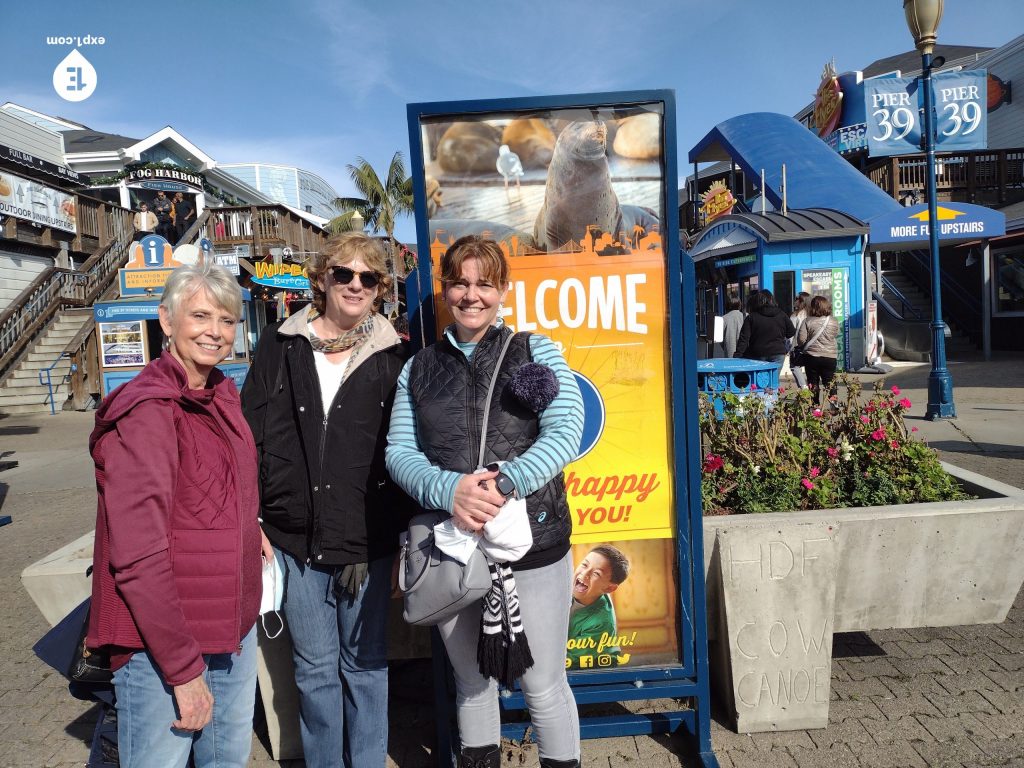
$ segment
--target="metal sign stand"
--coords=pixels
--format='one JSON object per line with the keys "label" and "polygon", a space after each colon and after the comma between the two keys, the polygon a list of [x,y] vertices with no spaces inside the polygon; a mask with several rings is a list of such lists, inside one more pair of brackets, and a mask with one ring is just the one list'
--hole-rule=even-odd
{"label": "metal sign stand", "polygon": [[[670,337],[675,506],[679,664],[571,672],[568,676],[578,705],[670,698],[689,698],[690,707],[668,712],[580,716],[582,739],[675,732],[684,729],[693,739],[693,751],[705,768],[718,768],[711,743],[701,495],[696,362],[696,323],[693,311],[684,310],[682,297],[695,295],[694,263],[681,252],[674,213],[678,208],[675,184],[666,184],[664,232]],[[500,112],[507,115],[519,111],[661,101],[664,107],[664,178],[676,179],[675,92],[658,90],[620,93],[408,105],[408,115],[418,243],[421,251],[417,270],[406,282],[411,339],[428,343],[435,338],[426,187],[422,141],[422,118],[458,114]],[[455,723],[450,667],[437,631],[432,632],[433,647],[438,766],[453,767],[459,741]],[[503,690],[498,702],[504,711],[527,708],[522,692]],[[528,722],[509,723],[502,726],[502,736],[520,741],[530,726]]]}

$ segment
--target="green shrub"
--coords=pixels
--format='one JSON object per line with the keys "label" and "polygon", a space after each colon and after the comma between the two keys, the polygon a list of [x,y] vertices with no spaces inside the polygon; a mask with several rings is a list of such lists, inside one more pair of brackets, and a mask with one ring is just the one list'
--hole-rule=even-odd
{"label": "green shrub", "polygon": [[863,401],[860,382],[845,376],[839,379],[845,386],[845,399],[834,395],[823,408],[816,407],[808,390],[770,392],[760,396],[718,395],[722,406],[718,415],[708,394],[700,394],[700,418],[703,458],[702,489],[704,515],[714,515],[898,504],[971,499],[942,467],[935,451],[915,437],[916,427],[908,429],[903,416],[912,405],[895,386],[886,390],[881,382],[875,384],[872,396]]}

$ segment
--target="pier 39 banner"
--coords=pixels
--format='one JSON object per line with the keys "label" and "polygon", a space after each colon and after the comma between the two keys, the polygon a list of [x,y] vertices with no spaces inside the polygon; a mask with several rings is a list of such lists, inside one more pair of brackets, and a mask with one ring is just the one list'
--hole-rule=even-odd
{"label": "pier 39 banner", "polygon": [[585,431],[578,457],[564,471],[573,526],[574,583],[566,666],[573,671],[671,663],[679,661],[670,364],[667,319],[665,228],[665,102],[654,102],[491,112],[425,114],[418,117],[438,333],[450,322],[441,299],[439,258],[457,238],[473,233],[497,240],[511,262],[511,288],[500,314],[513,329],[547,335],[561,348],[579,383],[585,403]]}

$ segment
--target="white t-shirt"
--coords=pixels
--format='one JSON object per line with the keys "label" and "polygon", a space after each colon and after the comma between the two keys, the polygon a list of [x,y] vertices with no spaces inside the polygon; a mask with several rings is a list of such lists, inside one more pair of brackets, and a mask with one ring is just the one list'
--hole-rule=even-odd
{"label": "white t-shirt", "polygon": [[343,380],[351,356],[347,357],[340,363],[334,363],[328,360],[326,355],[322,352],[314,350],[314,357],[322,398],[324,415],[327,415],[336,394]]}

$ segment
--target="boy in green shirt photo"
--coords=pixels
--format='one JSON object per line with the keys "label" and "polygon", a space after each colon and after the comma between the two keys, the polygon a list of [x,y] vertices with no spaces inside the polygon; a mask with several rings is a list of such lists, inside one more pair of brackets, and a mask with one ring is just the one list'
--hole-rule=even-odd
{"label": "boy in green shirt photo", "polygon": [[609,657],[616,666],[621,650],[618,645],[602,645],[601,640],[617,637],[617,626],[614,608],[610,596],[629,575],[630,563],[623,553],[612,545],[603,544],[593,548],[576,568],[573,579],[572,590],[573,600],[570,617],[567,648],[567,668],[583,669],[609,665],[594,662],[600,656]]}

